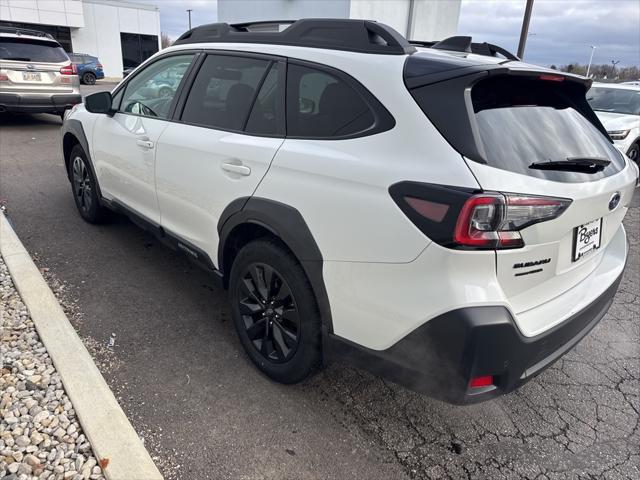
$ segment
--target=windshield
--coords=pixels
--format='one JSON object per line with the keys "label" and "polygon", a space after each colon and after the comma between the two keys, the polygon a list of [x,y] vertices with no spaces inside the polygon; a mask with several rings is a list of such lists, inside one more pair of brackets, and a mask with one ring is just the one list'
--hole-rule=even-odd
{"label": "windshield", "polygon": [[[621,157],[609,140],[592,123],[573,107],[570,99],[555,85],[548,82],[508,78],[481,81],[472,91],[472,100],[477,128],[487,164],[497,168],[556,181],[581,182],[596,180],[619,171],[623,165]],[[612,162],[600,172],[591,174],[575,172],[530,169],[532,163],[592,158],[604,159]]]}
{"label": "windshield", "polygon": [[592,108],[596,111],[635,115],[640,115],[640,90],[616,88],[598,87],[592,87],[587,94],[587,98]]}
{"label": "windshield", "polygon": [[52,63],[60,63],[68,60],[68,56],[59,44],[48,41],[41,41],[32,39],[10,38],[2,38],[0,41],[0,60]]}

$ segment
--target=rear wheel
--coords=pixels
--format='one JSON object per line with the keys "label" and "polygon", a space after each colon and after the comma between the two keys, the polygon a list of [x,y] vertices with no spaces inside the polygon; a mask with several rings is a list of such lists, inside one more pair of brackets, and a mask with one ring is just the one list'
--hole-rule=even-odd
{"label": "rear wheel", "polygon": [[72,149],[70,155],[70,167],[71,184],[75,202],[78,210],[83,219],[90,223],[102,223],[108,216],[108,210],[100,204],[97,192],[97,182],[90,169],[86,155],[84,151],[80,145],[75,145]]}
{"label": "rear wheel", "polygon": [[320,319],[314,295],[302,267],[288,251],[273,241],[259,240],[248,244],[240,250],[232,266],[229,290],[234,323],[244,349],[255,365],[270,378],[281,383],[293,383],[301,381],[319,367],[321,360],[321,334]]}
{"label": "rear wheel", "polygon": [[640,165],[640,143],[636,142],[631,146],[627,152],[627,156],[632,160],[638,164]]}
{"label": "rear wheel", "polygon": [[89,85],[94,85],[96,82],[96,75],[91,72],[87,72],[83,74],[82,79],[83,83]]}

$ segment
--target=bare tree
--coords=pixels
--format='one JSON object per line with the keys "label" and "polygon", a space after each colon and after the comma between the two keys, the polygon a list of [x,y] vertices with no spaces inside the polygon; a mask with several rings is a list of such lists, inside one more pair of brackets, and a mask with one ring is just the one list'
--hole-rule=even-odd
{"label": "bare tree", "polygon": [[162,49],[164,49],[172,45],[173,41],[169,36],[167,33],[163,32],[161,34],[161,45]]}

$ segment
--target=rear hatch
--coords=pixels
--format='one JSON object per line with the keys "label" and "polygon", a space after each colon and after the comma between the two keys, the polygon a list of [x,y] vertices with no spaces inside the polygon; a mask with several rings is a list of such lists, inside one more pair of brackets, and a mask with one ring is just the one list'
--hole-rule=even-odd
{"label": "rear hatch", "polygon": [[[570,290],[588,277],[601,263],[605,251],[616,235],[632,198],[637,172],[612,144],[603,127],[586,102],[586,91],[590,83],[584,79],[531,68],[517,62],[511,69],[501,66],[409,89],[414,98],[443,135],[463,156],[484,192],[498,192],[505,195],[507,205],[513,199],[515,214],[525,214],[537,200],[542,206],[548,199],[561,205],[557,215],[530,225],[525,222],[517,230],[522,239],[516,248],[499,248],[495,249],[497,277],[514,313],[531,319],[519,325],[524,334],[530,336],[540,333],[562,319],[562,312],[555,312],[558,318],[535,318],[527,313]],[[518,207],[517,201],[529,198],[527,206]],[[567,305],[567,315],[576,309]]]}
{"label": "rear hatch", "polygon": [[29,94],[64,93],[71,92],[78,79],[73,75],[70,65],[70,61],[65,51],[55,40],[17,35],[13,36],[0,36],[0,74],[2,90],[5,93],[25,93]]}

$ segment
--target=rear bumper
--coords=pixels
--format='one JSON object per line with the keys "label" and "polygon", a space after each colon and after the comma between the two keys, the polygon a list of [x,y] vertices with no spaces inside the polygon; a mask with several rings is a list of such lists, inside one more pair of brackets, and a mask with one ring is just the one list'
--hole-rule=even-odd
{"label": "rear bumper", "polygon": [[60,113],[67,109],[72,107],[77,104],[82,102],[82,96],[78,93],[38,95],[24,95],[12,93],[0,93],[0,111],[35,113]]}
{"label": "rear bumper", "polygon": [[[482,306],[457,309],[443,314],[429,321],[386,350],[374,350],[363,347],[336,336],[330,336],[327,341],[326,350],[330,359],[345,360],[373,373],[396,382],[409,388],[455,404],[464,404],[480,402],[514,390],[548,367],[578,343],[604,316],[611,304],[621,279],[622,273],[605,291],[590,304],[557,326],[535,337],[526,337],[521,334],[510,312],[503,306]],[[470,378],[487,375],[494,375],[494,386],[469,389]]]}

